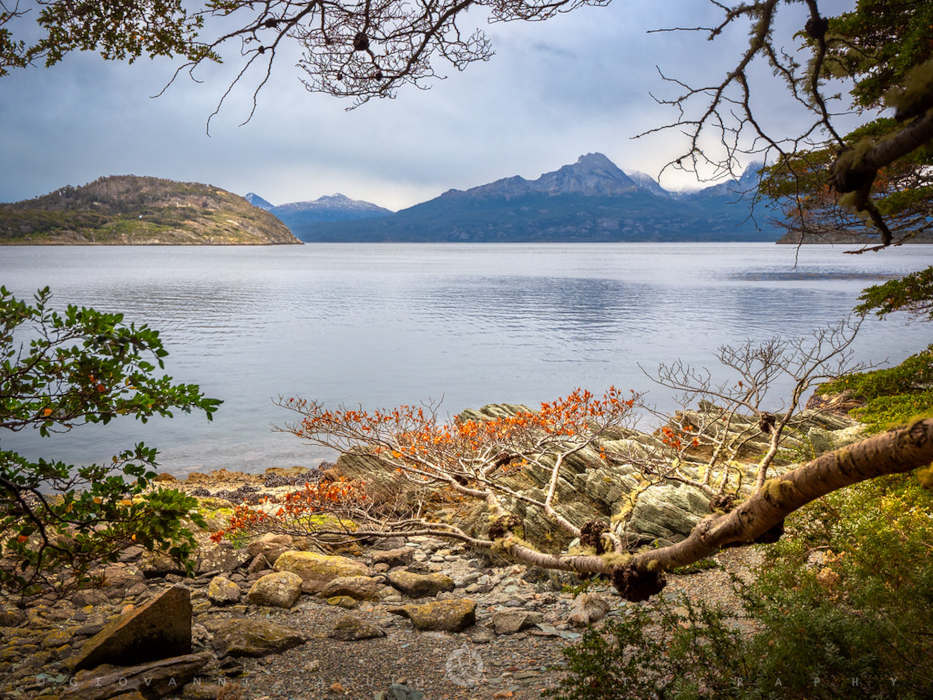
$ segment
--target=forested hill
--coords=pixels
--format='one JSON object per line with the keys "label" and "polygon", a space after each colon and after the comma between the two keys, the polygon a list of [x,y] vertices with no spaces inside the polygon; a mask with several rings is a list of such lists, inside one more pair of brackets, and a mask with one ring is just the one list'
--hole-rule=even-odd
{"label": "forested hill", "polygon": [[584,154],[577,161],[530,181],[517,175],[466,190],[451,190],[434,199],[387,216],[363,220],[320,223],[299,233],[304,241],[500,241],[775,241],[781,233],[770,220],[778,214],[760,202],[754,208],[751,194],[757,182],[757,166],[750,167],[741,178],[691,193],[668,192],[650,177],[639,173],[626,174],[603,154]]}
{"label": "forested hill", "polygon": [[250,204],[242,197],[209,185],[130,175],[103,177],[81,187],[67,186],[43,196],[10,204],[0,204],[0,244],[43,244],[232,245],[293,244],[300,243],[283,223],[267,212]]}

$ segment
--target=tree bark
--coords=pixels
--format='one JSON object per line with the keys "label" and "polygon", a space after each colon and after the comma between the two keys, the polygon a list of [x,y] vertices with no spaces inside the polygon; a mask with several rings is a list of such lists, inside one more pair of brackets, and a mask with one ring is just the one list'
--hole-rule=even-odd
{"label": "tree bark", "polygon": [[823,455],[799,468],[768,481],[747,500],[728,514],[712,516],[700,522],[685,540],[663,548],[638,553],[631,563],[637,567],[643,567],[654,561],[659,568],[666,569],[687,565],[710,555],[730,544],[754,542],[760,536],[781,524],[788,514],[833,491],[866,480],[890,474],[907,472],[933,462],[933,418],[914,422],[908,427],[889,431]]}

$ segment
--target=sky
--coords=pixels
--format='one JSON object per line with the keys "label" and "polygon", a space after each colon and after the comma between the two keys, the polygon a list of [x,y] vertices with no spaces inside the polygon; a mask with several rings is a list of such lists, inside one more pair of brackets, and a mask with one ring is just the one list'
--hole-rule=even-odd
{"label": "sky", "polygon": [[[736,27],[712,43],[698,32],[646,33],[651,28],[708,24],[719,16],[717,9],[699,0],[660,2],[653,0],[616,1],[606,7],[585,7],[545,22],[486,25],[482,7],[471,10],[470,19],[486,28],[496,53],[490,61],[472,65],[461,73],[437,64],[448,79],[433,83],[430,91],[403,88],[395,100],[375,100],[348,112],[349,102],[305,91],[294,63],[297,47],[279,63],[270,83],[260,95],[258,112],[243,126],[253,83],[248,80],[236,90],[206,135],[205,124],[231,76],[235,63],[213,66],[201,73],[202,84],[181,78],[160,97],[152,98],[174,71],[172,61],[140,59],[132,65],[104,61],[91,53],[75,53],[53,68],[31,67],[0,79],[0,202],[15,201],[112,174],[134,174],[208,183],[239,194],[253,191],[276,205],[339,192],[397,210],[434,197],[451,188],[463,189],[517,174],[531,179],[596,150],[609,156],[621,169],[656,175],[666,162],[677,156],[684,139],[674,131],[633,140],[635,135],[674,118],[670,107],[657,104],[651,94],[673,97],[673,89],[659,78],[657,68],[686,82],[717,83],[747,42],[747,27]],[[777,129],[792,129],[802,121],[779,85],[762,66],[754,74],[762,87],[757,104],[762,115]],[[663,177],[661,183],[672,190],[699,186],[689,175]],[[789,31],[781,45],[794,49]]]}

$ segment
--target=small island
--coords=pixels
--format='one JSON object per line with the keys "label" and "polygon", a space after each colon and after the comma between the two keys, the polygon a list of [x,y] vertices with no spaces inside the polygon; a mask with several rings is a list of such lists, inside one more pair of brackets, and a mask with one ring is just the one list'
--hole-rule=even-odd
{"label": "small island", "polygon": [[300,244],[285,225],[270,213],[252,205],[242,197],[210,185],[131,175],[103,177],[81,187],[67,186],[37,198],[0,205],[0,244],[9,245],[247,245]]}

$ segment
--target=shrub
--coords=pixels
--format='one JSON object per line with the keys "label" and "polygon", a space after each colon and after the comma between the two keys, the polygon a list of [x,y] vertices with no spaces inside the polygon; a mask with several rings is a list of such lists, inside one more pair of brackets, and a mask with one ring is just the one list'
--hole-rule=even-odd
{"label": "shrub", "polygon": [[628,611],[620,621],[608,624],[604,632],[588,631],[581,642],[565,651],[570,669],[555,696],[562,698],[668,697],[673,698],[832,698],[841,697],[920,698],[933,696],[933,672],[924,660],[933,657],[933,559],[928,555],[933,536],[933,494],[910,475],[869,481],[831,494],[788,518],[786,537],[770,548],[753,584],[735,583],[753,630],[742,636],[730,626],[727,612],[685,602],[680,610],[663,601],[656,612],[646,607]]}
{"label": "shrub", "polygon": [[[0,428],[11,431],[36,430],[43,437],[88,423],[106,424],[121,414],[146,422],[151,415],[172,416],[172,409],[203,411],[210,420],[220,401],[205,397],[195,384],[174,384],[169,376],[155,374],[167,354],[156,331],[144,326],[124,325],[122,316],[69,305],[63,314],[49,309],[49,288],[38,291],[33,306],[19,300],[0,286]],[[175,490],[159,489],[146,494],[156,466],[156,451],[141,443],[114,456],[109,464],[76,467],[61,461],[31,460],[9,450],[0,451],[0,550],[4,556],[0,570],[0,586],[23,590],[42,583],[78,583],[95,563],[113,558],[124,547],[134,542],[184,560],[194,545],[192,533],[182,525],[184,517],[201,526],[203,521],[194,510],[197,501]]]}

